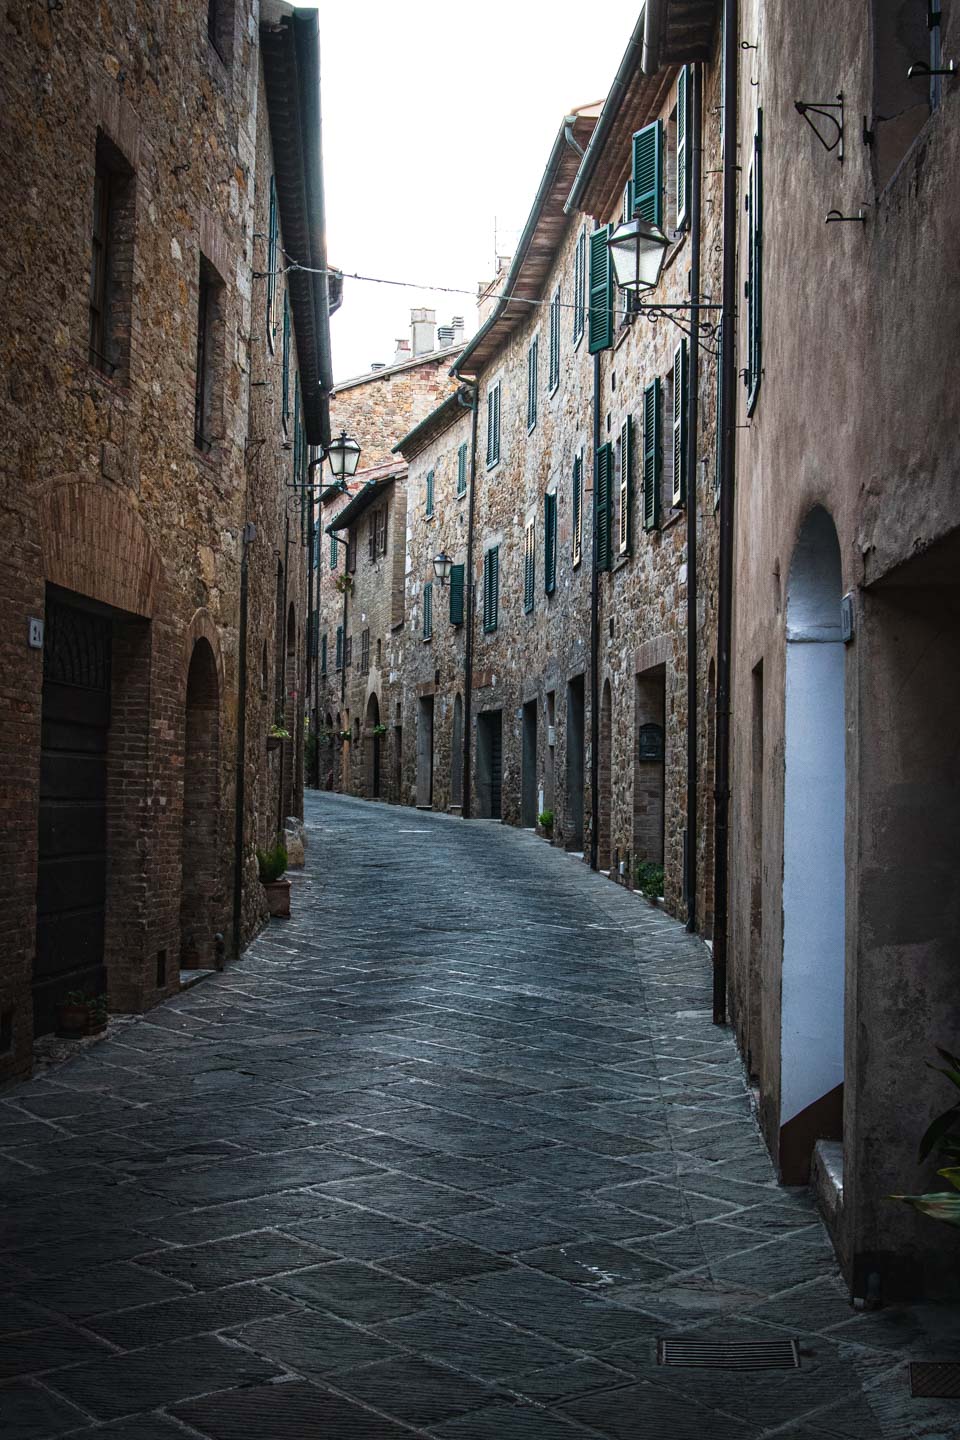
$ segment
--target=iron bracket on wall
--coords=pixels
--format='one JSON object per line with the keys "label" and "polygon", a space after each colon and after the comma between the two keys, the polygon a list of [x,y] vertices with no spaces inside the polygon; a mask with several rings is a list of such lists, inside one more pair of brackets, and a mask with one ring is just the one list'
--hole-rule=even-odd
{"label": "iron bracket on wall", "polygon": [[848,216],[835,209],[830,210],[825,217],[825,223],[857,223],[866,224],[866,215],[864,207],[861,206],[857,214]]}
{"label": "iron bracket on wall", "polygon": [[956,61],[950,60],[943,68],[932,68],[925,62],[916,62],[908,67],[907,78],[925,78],[941,76],[956,77],[960,72]]}
{"label": "iron bracket on wall", "polygon": [[[838,92],[835,102],[817,102],[795,101],[795,109],[807,122],[820,142],[828,153],[837,152],[838,161],[842,164],[844,156],[844,100],[842,92]],[[835,133],[831,136],[829,129],[825,135],[817,124],[818,120],[834,127]]]}

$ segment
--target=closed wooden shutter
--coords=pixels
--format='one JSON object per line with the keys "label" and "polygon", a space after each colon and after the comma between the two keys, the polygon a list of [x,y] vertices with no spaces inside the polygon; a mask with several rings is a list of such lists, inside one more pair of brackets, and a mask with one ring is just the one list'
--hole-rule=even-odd
{"label": "closed wooden shutter", "polygon": [[531,522],[525,528],[524,574],[524,613],[531,613],[534,607],[535,589],[535,525]]}
{"label": "closed wooden shutter", "polygon": [[457,488],[457,495],[461,496],[466,493],[467,483],[467,445],[465,442],[459,446],[458,453]]}
{"label": "closed wooden shutter", "polygon": [[662,226],[662,121],[658,119],[634,134],[632,140],[634,211],[636,215],[657,225]]}
{"label": "closed wooden shutter", "polygon": [[498,463],[500,456],[500,381],[489,389],[487,399],[487,467],[491,468]]}
{"label": "closed wooden shutter", "polygon": [[755,406],[761,381],[762,355],[761,337],[762,321],[762,163],[761,158],[762,112],[758,111],[747,197],[745,202],[748,220],[748,242],[746,294],[747,304],[747,363],[744,376],[747,389],[747,409],[749,415]]}
{"label": "closed wooden shutter", "polygon": [[374,561],[376,557],[376,518],[375,514],[371,514],[369,518],[368,527],[368,557],[370,561]]}
{"label": "closed wooden shutter", "polygon": [[428,517],[433,515],[434,511],[434,493],[435,471],[432,469],[427,472],[426,479],[426,499],[425,512]]}
{"label": "closed wooden shutter", "polygon": [[673,474],[672,503],[674,507],[683,506],[685,499],[685,476],[687,445],[687,413],[688,357],[687,341],[683,340],[676,346],[673,370]]}
{"label": "closed wooden shutter", "polygon": [[572,517],[572,564],[578,567],[582,558],[582,535],[583,489],[582,477],[583,471],[583,456],[581,451],[574,457],[573,474]]}
{"label": "closed wooden shutter", "polygon": [[325,632],[321,639],[321,675],[326,678],[328,665],[328,637]]}
{"label": "closed wooden shutter", "polygon": [[590,233],[589,270],[589,353],[596,353],[610,347],[613,341],[613,277],[612,262],[607,243],[611,227],[606,226]]}
{"label": "closed wooden shutter", "polygon": [[338,561],[337,560],[338,542],[335,536],[331,533],[330,538],[329,567],[331,571],[336,570]]}
{"label": "closed wooden shutter", "polygon": [[343,625],[337,626],[336,635],[335,662],[335,668],[338,670],[342,668],[343,662]]}
{"label": "closed wooden shutter", "polygon": [[644,529],[651,530],[658,528],[660,504],[659,489],[661,453],[660,442],[661,406],[661,390],[660,381],[657,377],[644,389],[643,404],[643,513]]}
{"label": "closed wooden shutter", "polygon": [[283,313],[282,349],[282,420],[285,428],[289,419],[290,411],[289,383],[290,373],[290,318],[288,292],[284,290]]}
{"label": "closed wooden shutter", "polygon": [[538,386],[538,337],[535,337],[531,343],[528,352],[528,366],[527,421],[528,431],[536,425],[537,418]]}
{"label": "closed wooden shutter", "polygon": [[489,634],[498,628],[499,557],[499,546],[494,546],[486,551],[484,559],[483,629]]}
{"label": "closed wooden shutter", "polygon": [[267,328],[270,346],[273,347],[275,327],[275,307],[277,282],[279,231],[276,184],[275,177],[271,174],[269,188],[269,210],[268,227],[266,305],[267,315]]}
{"label": "closed wooden shutter", "polygon": [[620,437],[619,512],[619,526],[618,549],[620,554],[630,553],[632,546],[632,477],[633,467],[632,444],[632,417],[628,415],[621,428]]}
{"label": "closed wooden shutter", "polygon": [[577,344],[582,336],[585,322],[586,233],[586,230],[581,228],[576,244],[574,262],[574,302],[573,325],[573,344]]}
{"label": "closed wooden shutter", "polygon": [[463,564],[451,566],[450,581],[450,622],[454,625],[462,625],[464,621],[464,604],[465,568]]}
{"label": "closed wooden shutter", "polygon": [[678,229],[685,228],[689,217],[689,140],[689,115],[690,67],[686,65],[681,68],[678,78],[676,117],[676,222]]}
{"label": "closed wooden shutter", "polygon": [[717,328],[716,402],[715,407],[715,448],[714,493],[715,507],[719,505],[721,491],[724,437],[723,379],[723,357],[725,340],[722,320]]}
{"label": "closed wooden shutter", "polygon": [[561,306],[560,291],[559,286],[555,291],[550,308],[550,330],[549,387],[552,392],[559,384],[560,364],[560,328]]}
{"label": "closed wooden shutter", "polygon": [[544,588],[546,594],[552,594],[556,587],[557,525],[557,493],[547,493],[544,497]]}
{"label": "closed wooden shutter", "polygon": [[432,637],[432,596],[433,586],[432,582],[425,582],[423,589],[423,637],[425,641]]}
{"label": "closed wooden shutter", "polygon": [[596,568],[601,571],[609,571],[612,563],[612,545],[611,528],[612,508],[613,446],[608,443],[598,449],[595,465],[595,500],[594,513],[596,556]]}

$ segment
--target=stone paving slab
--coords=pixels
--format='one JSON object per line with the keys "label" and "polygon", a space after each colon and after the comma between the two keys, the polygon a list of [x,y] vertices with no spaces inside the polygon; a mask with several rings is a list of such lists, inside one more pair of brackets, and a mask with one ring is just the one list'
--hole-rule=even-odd
{"label": "stone paving slab", "polygon": [[[293,919],[271,924],[239,962],[139,1019],[114,1023],[107,1038],[0,1095],[0,1437],[21,1440],[71,1435],[129,1440],[433,1437],[437,1440],[570,1440],[574,1437],[769,1440],[958,1440],[960,1403],[911,1400],[907,1359],[947,1359],[960,1348],[960,1318],[950,1307],[914,1306],[860,1314],[850,1308],[809,1193],[776,1186],[730,1035],[711,1026],[709,962],[703,946],[670,919],[527,833],[324,795],[307,797],[308,867],[293,877]],[[720,1339],[796,1335],[803,1359],[799,1371],[751,1373],[658,1368],[656,1338],[680,1332]]]}

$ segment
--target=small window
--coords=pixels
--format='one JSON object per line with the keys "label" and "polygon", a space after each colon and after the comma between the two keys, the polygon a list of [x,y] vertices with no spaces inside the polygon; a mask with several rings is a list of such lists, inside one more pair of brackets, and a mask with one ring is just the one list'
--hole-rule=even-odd
{"label": "small window", "polygon": [[207,29],[208,39],[220,58],[225,64],[229,63],[233,48],[234,5],[232,0],[208,0],[207,11]]}
{"label": "small window", "polygon": [[493,468],[501,459],[500,446],[501,424],[501,384],[499,381],[489,388],[487,396],[487,445],[486,460],[487,468]]}
{"label": "small window", "polygon": [[556,587],[557,519],[557,496],[555,492],[550,492],[544,495],[544,592],[549,595],[554,592]]}
{"label": "small window", "polygon": [[585,323],[585,290],[587,237],[585,228],[581,228],[577,239],[574,258],[574,293],[573,316],[573,343],[576,348],[583,334]]}
{"label": "small window", "polygon": [[381,505],[376,512],[376,550],[378,555],[382,556],[387,554],[387,532],[388,528],[387,515],[387,505]]}
{"label": "small window", "polygon": [[496,631],[498,624],[499,586],[499,546],[492,546],[484,553],[483,627],[484,633],[490,633]]}
{"label": "small window", "polygon": [[458,447],[457,474],[457,486],[456,493],[457,497],[465,496],[467,488],[467,445],[465,441]]}
{"label": "small window", "polygon": [[434,495],[435,473],[433,468],[426,473],[425,488],[425,514],[428,518],[433,516],[434,512]]}
{"label": "small window", "polygon": [[527,427],[529,432],[536,426],[538,409],[538,361],[539,337],[534,337],[528,349],[527,364]]}
{"label": "small window", "polygon": [[426,642],[432,638],[432,604],[433,582],[426,582],[423,587],[423,638]]}
{"label": "small window", "polygon": [[578,567],[582,561],[583,475],[583,453],[582,449],[574,456],[572,491],[572,567]]}
{"label": "small window", "polygon": [[132,171],[117,149],[100,133],[96,147],[93,204],[92,249],[89,294],[89,360],[96,368],[111,376],[126,373],[129,355],[132,291],[135,205],[135,185]]}
{"label": "small window", "polygon": [[558,387],[560,375],[560,337],[561,297],[560,288],[556,288],[550,306],[550,344],[549,367],[549,389],[551,393]]}
{"label": "small window", "polygon": [[524,613],[530,613],[534,610],[535,592],[535,526],[531,521],[525,528],[524,572]]}
{"label": "small window", "polygon": [[376,643],[376,664],[378,669],[380,669],[382,664],[382,638],[378,637]]}
{"label": "small window", "polygon": [[368,529],[367,533],[368,555],[369,561],[373,562],[376,557],[376,512],[370,512],[368,519]]}
{"label": "small window", "polygon": [[196,345],[195,410],[194,438],[196,447],[203,451],[209,451],[217,435],[222,404],[223,342],[223,283],[211,264],[201,254],[199,267]]}

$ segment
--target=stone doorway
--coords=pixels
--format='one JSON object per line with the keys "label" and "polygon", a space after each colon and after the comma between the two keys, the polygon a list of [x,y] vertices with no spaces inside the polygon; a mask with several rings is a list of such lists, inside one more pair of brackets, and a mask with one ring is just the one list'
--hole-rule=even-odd
{"label": "stone doorway", "polygon": [[635,863],[664,864],[665,784],[665,702],[666,666],[661,664],[640,673],[636,678],[636,726],[634,746],[634,803],[633,846]]}
{"label": "stone doorway", "polygon": [[584,680],[582,675],[573,678],[567,686],[566,725],[565,808],[563,819],[563,831],[566,850],[582,851],[584,843]]}
{"label": "stone doorway", "polygon": [[538,703],[535,699],[524,704],[522,719],[522,771],[521,824],[527,828],[534,828],[537,822],[538,809],[537,774],[537,749]]}
{"label": "stone doorway", "polygon": [[215,964],[216,898],[218,893],[219,763],[219,686],[216,661],[210,643],[202,637],[195,644],[188,671],[185,710],[180,919],[181,949],[180,964],[183,969],[213,968]]}
{"label": "stone doorway", "polygon": [[477,791],[478,813],[480,818],[500,819],[502,815],[502,710],[482,712],[477,719]]}
{"label": "stone doorway", "polygon": [[369,698],[366,711],[364,744],[366,752],[365,757],[365,770],[366,792],[368,798],[379,798],[381,791],[381,736],[377,731],[380,724],[380,712],[378,698],[374,693]]}
{"label": "stone doorway", "polygon": [[417,780],[416,803],[419,808],[431,808],[433,803],[434,759],[434,695],[420,696],[418,710],[417,737]]}

